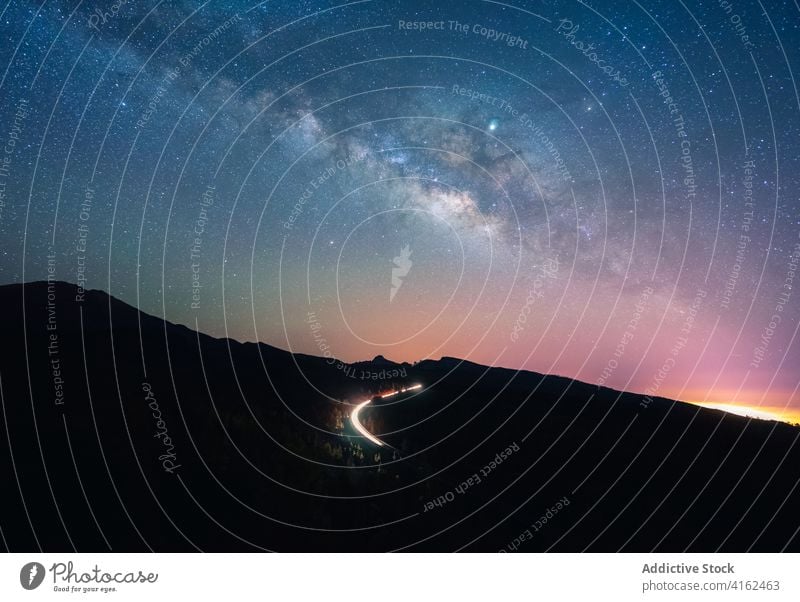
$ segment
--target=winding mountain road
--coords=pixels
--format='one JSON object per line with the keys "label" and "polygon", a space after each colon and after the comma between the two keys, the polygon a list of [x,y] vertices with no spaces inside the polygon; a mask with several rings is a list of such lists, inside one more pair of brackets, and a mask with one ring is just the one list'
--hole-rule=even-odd
{"label": "winding mountain road", "polygon": [[[373,443],[379,446],[386,446],[387,444],[369,432],[359,421],[359,415],[362,409],[372,402],[372,397],[358,404],[351,413],[351,421],[355,429],[363,436]],[[387,398],[403,392],[419,389],[423,386],[420,384],[419,384],[382,394],[379,396],[382,398]]]}

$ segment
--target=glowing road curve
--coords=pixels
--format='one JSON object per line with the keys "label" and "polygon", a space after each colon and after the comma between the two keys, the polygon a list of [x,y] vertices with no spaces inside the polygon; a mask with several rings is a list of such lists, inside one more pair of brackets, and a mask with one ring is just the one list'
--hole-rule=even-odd
{"label": "glowing road curve", "polygon": [[[369,432],[359,421],[359,415],[362,409],[371,403],[372,397],[358,404],[351,413],[351,421],[354,427],[359,433],[370,441],[379,446],[383,446],[387,444]],[[423,386],[420,383],[403,389],[393,391],[380,395],[381,398],[387,398],[403,392],[419,389]]]}

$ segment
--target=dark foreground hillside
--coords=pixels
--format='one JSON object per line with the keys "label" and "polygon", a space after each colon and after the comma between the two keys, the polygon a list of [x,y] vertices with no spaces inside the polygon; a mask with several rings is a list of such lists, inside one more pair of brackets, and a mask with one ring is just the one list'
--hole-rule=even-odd
{"label": "dark foreground hillside", "polygon": [[[449,358],[398,365],[382,358],[345,367],[266,346],[212,338],[147,315],[100,292],[88,292],[79,303],[73,285],[37,283],[0,287],[2,411],[0,415],[1,540],[10,551],[194,551],[359,551],[363,550],[572,551],[757,551],[800,550],[799,428],[779,423],[750,420],[663,399],[642,404],[642,398],[551,376],[481,366]],[[362,412],[365,426],[392,446],[379,448],[358,435],[348,420],[354,402],[417,382],[423,389],[375,401]]]}

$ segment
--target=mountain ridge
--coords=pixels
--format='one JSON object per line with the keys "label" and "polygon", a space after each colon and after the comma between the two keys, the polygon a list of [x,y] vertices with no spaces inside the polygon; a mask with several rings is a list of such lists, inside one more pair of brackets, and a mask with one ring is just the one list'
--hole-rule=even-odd
{"label": "mountain ridge", "polygon": [[[288,551],[449,550],[502,550],[558,499],[569,497],[569,512],[525,545],[529,551],[650,551],[690,551],[779,549],[798,525],[792,509],[800,502],[798,428],[781,423],[752,420],[657,397],[643,408],[642,397],[550,375],[488,367],[448,357],[409,364],[372,363],[377,378],[332,364],[325,358],[295,354],[268,345],[215,338],[143,312],[98,290],[75,302],[75,286],[42,283],[1,286],[0,427],[10,438],[0,455],[0,479],[13,485],[4,497],[0,519],[9,550],[122,551],[242,551],[272,549]],[[505,459],[467,495],[449,498],[472,474],[480,475],[502,450]],[[388,446],[372,446],[351,424],[352,409],[372,399],[360,422]],[[419,383],[423,388],[382,399],[379,394]],[[444,496],[446,511],[432,503]]]}
{"label": "mountain ridge", "polygon": [[[346,362],[337,358],[327,358],[303,352],[295,352],[261,341],[241,341],[232,337],[217,337],[190,327],[144,311],[100,289],[84,289],[84,295],[101,302],[105,300],[127,312],[136,313],[148,320],[156,320],[190,335],[202,337],[221,343],[238,346],[254,345],[271,353],[283,353],[297,357],[305,358],[311,361],[331,363],[331,359],[347,366],[359,368],[368,368],[385,366],[408,367],[415,367],[422,370],[443,368],[452,369],[460,367],[473,369],[506,371],[556,379],[563,379],[586,386],[608,391],[618,394],[644,395],[603,386],[599,386],[558,374],[545,374],[530,370],[499,366],[490,366],[461,358],[445,355],[436,360],[428,358],[421,359],[413,363],[392,361],[379,354],[371,360],[360,360],[352,362]],[[34,292],[51,284],[44,280],[39,280],[26,283],[19,283],[0,285],[0,304],[4,304],[3,295],[9,291],[24,290]],[[75,294],[80,290],[78,286],[65,281],[53,281],[53,285],[62,291],[69,290],[71,294]],[[664,402],[685,404],[698,407],[685,401],[656,396],[652,399]],[[726,413],[722,410],[702,408],[707,411]],[[767,420],[754,417],[753,420]],[[116,329],[120,324],[113,324]]]}

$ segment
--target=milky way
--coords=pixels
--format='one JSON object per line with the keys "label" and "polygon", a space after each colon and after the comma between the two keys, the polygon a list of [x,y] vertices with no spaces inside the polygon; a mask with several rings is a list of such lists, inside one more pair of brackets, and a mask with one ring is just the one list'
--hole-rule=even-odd
{"label": "milky way", "polygon": [[402,2],[186,2],[120,1],[114,4],[12,1],[3,8],[0,186],[0,283],[41,280],[48,276],[103,290],[143,310],[205,332],[353,362],[379,354],[402,362],[453,355],[486,364],[554,373],[621,389],[693,401],[765,408],[788,417],[800,414],[797,292],[793,285],[800,251],[799,179],[800,96],[792,73],[800,60],[800,14],[794,3],[726,2]]}

